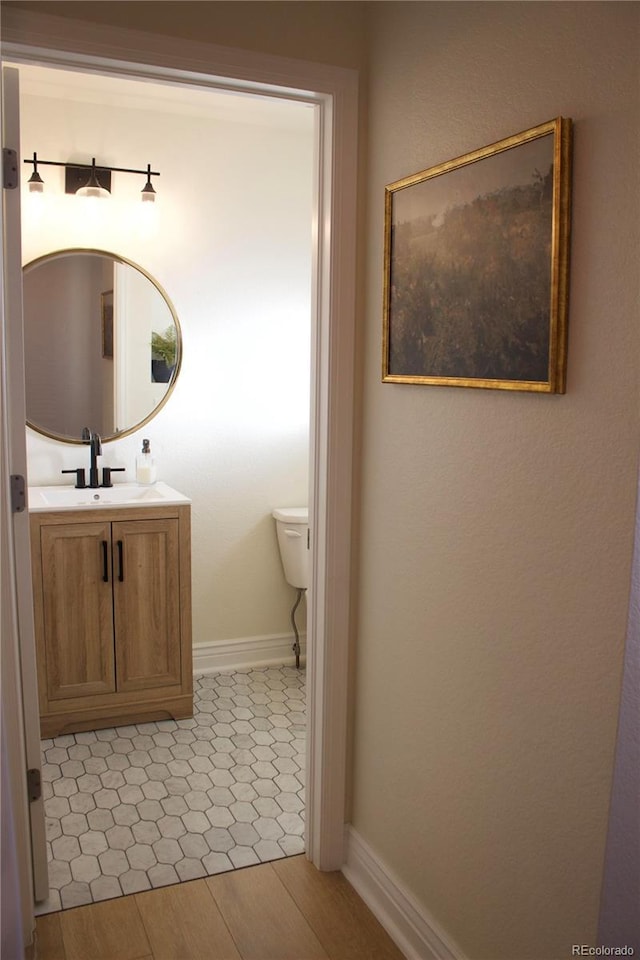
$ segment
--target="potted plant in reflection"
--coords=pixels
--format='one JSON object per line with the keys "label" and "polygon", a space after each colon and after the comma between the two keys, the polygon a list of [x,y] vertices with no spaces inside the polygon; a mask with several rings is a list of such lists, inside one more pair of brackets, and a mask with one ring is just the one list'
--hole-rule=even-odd
{"label": "potted plant in reflection", "polygon": [[151,346],[151,368],[152,382],[169,383],[176,365],[177,347],[176,329],[174,325],[170,325],[163,333],[152,331]]}

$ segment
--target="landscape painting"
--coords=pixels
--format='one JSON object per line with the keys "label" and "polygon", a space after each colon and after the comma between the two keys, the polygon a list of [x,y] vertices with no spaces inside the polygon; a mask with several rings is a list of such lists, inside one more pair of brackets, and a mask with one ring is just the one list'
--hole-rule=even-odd
{"label": "landscape painting", "polygon": [[560,393],[565,390],[569,219],[570,120],[557,119],[400,181],[386,187],[383,381],[434,384]]}

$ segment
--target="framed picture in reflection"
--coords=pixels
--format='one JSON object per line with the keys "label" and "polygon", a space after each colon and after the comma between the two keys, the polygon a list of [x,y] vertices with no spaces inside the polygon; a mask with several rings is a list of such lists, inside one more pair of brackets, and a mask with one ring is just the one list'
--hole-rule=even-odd
{"label": "framed picture in reflection", "polygon": [[113,359],[114,333],[114,317],[113,290],[109,290],[101,293],[101,319],[102,341],[102,354],[103,358]]}

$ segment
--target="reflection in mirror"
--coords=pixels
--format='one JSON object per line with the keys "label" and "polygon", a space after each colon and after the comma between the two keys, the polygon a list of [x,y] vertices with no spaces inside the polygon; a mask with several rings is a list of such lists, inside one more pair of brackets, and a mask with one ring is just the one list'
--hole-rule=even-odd
{"label": "reflection in mirror", "polygon": [[180,327],[173,307],[162,289],[144,270],[128,260],[103,251],[67,250],[45,256],[26,265],[23,270],[26,401],[27,423],[36,430],[59,440],[80,442],[83,427],[88,425],[106,441],[133,431],[157,413],[170,394],[179,372],[181,353]]}

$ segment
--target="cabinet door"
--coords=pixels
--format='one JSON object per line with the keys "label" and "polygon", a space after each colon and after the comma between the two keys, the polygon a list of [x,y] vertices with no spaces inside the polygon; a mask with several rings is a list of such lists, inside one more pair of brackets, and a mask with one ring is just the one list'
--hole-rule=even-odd
{"label": "cabinet door", "polygon": [[121,692],[181,684],[181,649],[180,640],[178,519],[151,519],[113,522],[112,529],[114,560],[114,603],[117,689]]}
{"label": "cabinet door", "polygon": [[112,589],[111,578],[111,523],[96,522],[45,526],[41,528],[44,633],[48,700],[55,700],[109,693],[115,690]]}

